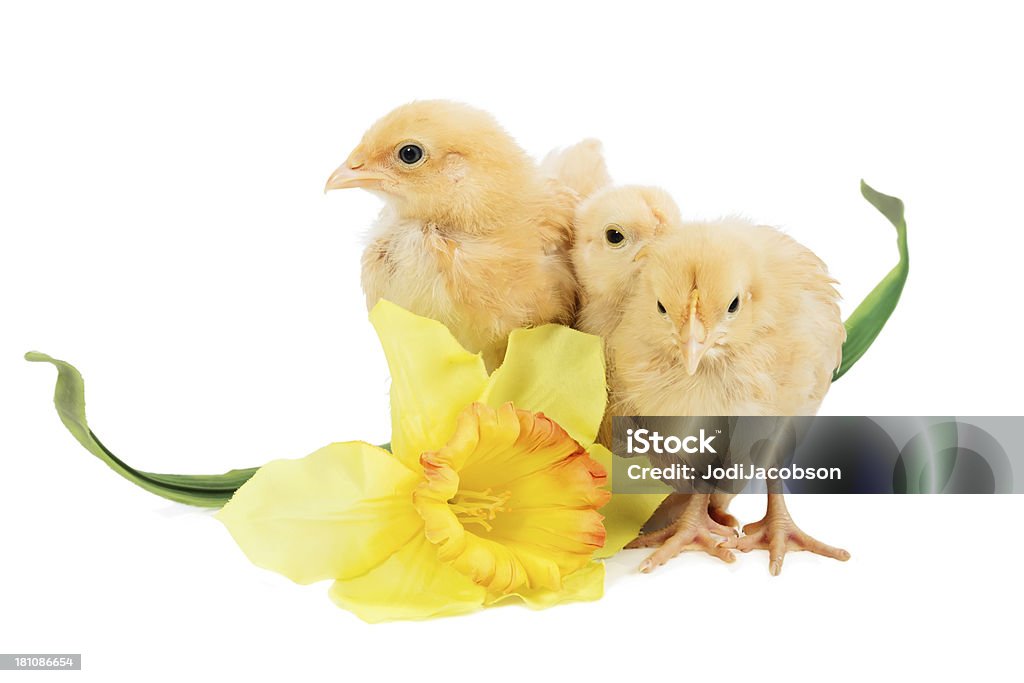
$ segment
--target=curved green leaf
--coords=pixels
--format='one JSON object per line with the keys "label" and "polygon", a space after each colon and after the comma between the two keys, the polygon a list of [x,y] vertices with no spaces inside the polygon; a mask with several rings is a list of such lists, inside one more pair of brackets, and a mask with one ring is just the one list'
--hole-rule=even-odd
{"label": "curved green leaf", "polygon": [[84,381],[80,373],[70,364],[38,352],[30,352],[25,355],[26,360],[34,362],[49,362],[57,368],[58,374],[54,396],[54,402],[61,421],[79,443],[123,477],[152,493],[176,502],[205,507],[221,507],[231,498],[232,494],[254,474],[258,468],[234,470],[218,475],[186,475],[160,474],[136,470],[125,463],[107,449],[90,429],[86,420],[85,407]]}
{"label": "curved green leaf", "polygon": [[845,323],[847,338],[842,348],[842,359],[840,367],[834,372],[833,381],[837,380],[855,364],[872,344],[895,309],[903,290],[909,271],[909,255],[907,243],[907,229],[904,217],[904,205],[900,199],[877,192],[862,180],[861,191],[864,198],[883,214],[896,227],[899,262],[876,286],[850,316]]}

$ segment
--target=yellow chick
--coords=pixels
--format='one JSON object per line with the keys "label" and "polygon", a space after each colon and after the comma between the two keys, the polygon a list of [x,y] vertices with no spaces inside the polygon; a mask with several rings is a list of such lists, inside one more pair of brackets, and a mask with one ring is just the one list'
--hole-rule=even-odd
{"label": "yellow chick", "polygon": [[[465,348],[482,353],[489,370],[503,360],[508,335],[513,329],[553,322],[570,323],[574,314],[576,286],[568,255],[572,240],[572,217],[580,195],[567,184],[545,173],[489,114],[460,103],[445,101],[419,101],[401,106],[377,121],[327,182],[325,190],[363,187],[386,201],[362,258],[362,283],[369,308],[383,297],[416,313],[443,322]],[[591,159],[605,173],[599,147],[587,146],[567,153],[576,160],[562,164],[580,174],[578,158]]]}
{"label": "yellow chick", "polygon": [[[642,259],[638,257],[647,246],[682,229],[682,221],[677,204],[667,192],[658,187],[626,185],[601,188],[580,204],[576,211],[574,244],[571,254],[580,287],[580,307],[576,321],[577,329],[606,338],[618,327],[624,308],[639,274]],[[671,494],[653,515],[646,529],[660,530],[675,519],[690,499],[689,494]],[[708,512],[713,519],[727,527],[735,527],[739,522],[726,511],[730,497],[711,496]],[[616,414],[614,402],[601,426],[599,441],[610,448],[612,440],[611,418]],[[609,387],[615,386],[614,358],[606,353]],[[731,558],[731,552],[715,551],[720,555]]]}
{"label": "yellow chick", "polygon": [[[714,222],[690,224],[646,249],[642,255],[643,267],[619,325],[607,340],[616,368],[612,399],[614,414],[657,415],[815,415],[831,383],[832,372],[839,364],[845,330],[840,317],[837,291],[824,263],[808,249],[775,229],[734,217]],[[770,484],[765,519],[745,527],[742,539],[707,515],[708,495],[692,495],[679,512],[676,522],[662,530],[639,537],[632,547],[659,547],[640,567],[647,572],[687,549],[702,549],[730,562],[728,548],[769,550],[770,572],[778,575],[786,551],[807,550],[840,560],[849,559],[849,552],[817,542],[794,525],[776,482]],[[721,544],[714,535],[730,539]]]}
{"label": "yellow chick", "polygon": [[[575,325],[579,330],[605,338],[619,325],[626,300],[632,291],[640,265],[638,253],[659,236],[678,228],[682,223],[678,208],[671,196],[659,188],[640,186],[615,186],[602,189],[580,203],[576,211],[574,222],[575,235],[571,258],[579,285],[578,301],[579,305]],[[606,413],[598,441],[611,447],[611,411]],[[606,344],[606,369],[609,387],[614,386],[614,364]]]}
{"label": "yellow chick", "polygon": [[682,223],[678,207],[668,193],[656,187],[632,186],[616,186],[603,189],[580,203],[575,216],[575,239],[571,256],[580,286],[580,308],[575,325],[584,332],[606,337],[618,326],[627,297],[631,292],[640,268],[637,256],[641,249],[658,237],[679,229]]}

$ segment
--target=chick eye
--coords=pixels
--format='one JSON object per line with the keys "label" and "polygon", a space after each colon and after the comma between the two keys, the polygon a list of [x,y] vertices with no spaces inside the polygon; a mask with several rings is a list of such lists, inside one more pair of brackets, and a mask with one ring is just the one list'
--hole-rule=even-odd
{"label": "chick eye", "polygon": [[413,165],[419,162],[423,157],[423,149],[419,146],[415,144],[406,144],[398,149],[398,156],[401,161],[408,165]]}
{"label": "chick eye", "polygon": [[606,241],[610,246],[614,248],[622,246],[627,238],[625,236],[617,226],[609,226],[606,230],[605,235]]}
{"label": "chick eye", "polygon": [[728,308],[728,313],[732,314],[736,312],[740,305],[739,297],[738,296],[733,299]]}
{"label": "chick eye", "polygon": [[658,301],[657,302],[657,308],[660,314],[664,315],[668,314],[666,309],[660,300]]}

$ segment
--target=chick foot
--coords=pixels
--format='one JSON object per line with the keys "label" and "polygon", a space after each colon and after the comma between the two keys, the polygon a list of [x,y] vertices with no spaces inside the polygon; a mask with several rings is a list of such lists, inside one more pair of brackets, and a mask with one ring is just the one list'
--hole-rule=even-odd
{"label": "chick foot", "polygon": [[[648,534],[664,529],[672,524],[680,517],[692,494],[674,493],[667,496],[651,516],[641,530],[641,534]],[[727,507],[733,495],[729,494],[712,494],[709,499],[708,513],[712,520],[727,527],[739,528],[739,522],[735,517],[727,512]],[[736,536],[737,532],[733,531],[732,536]]]}
{"label": "chick foot", "polygon": [[726,562],[734,562],[735,556],[715,535],[733,539],[738,535],[735,529],[719,523],[712,519],[708,513],[709,499],[708,494],[693,494],[673,502],[680,505],[678,517],[666,527],[660,530],[640,535],[626,546],[626,548],[646,548],[657,547],[658,549],[640,564],[640,571],[647,573],[664,564],[684,551],[693,550],[704,551]]}
{"label": "chick foot", "polygon": [[769,572],[776,577],[781,571],[784,557],[787,552],[796,551],[806,551],[843,561],[850,559],[850,553],[843,549],[832,547],[808,535],[795,525],[788,511],[782,494],[769,494],[766,515],[762,520],[743,526],[744,537],[730,539],[725,543],[725,547],[734,548],[745,553],[755,549],[764,549],[769,551]]}

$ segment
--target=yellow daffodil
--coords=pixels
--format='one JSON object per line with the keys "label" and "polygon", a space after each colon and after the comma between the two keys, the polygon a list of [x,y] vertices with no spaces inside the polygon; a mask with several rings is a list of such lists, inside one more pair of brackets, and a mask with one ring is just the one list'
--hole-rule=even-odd
{"label": "yellow daffodil", "polygon": [[480,357],[463,349],[444,326],[382,300],[370,313],[391,369],[392,452],[363,442],[334,443],[300,460],[278,460],[261,467],[217,515],[252,562],[304,584],[332,578],[331,598],[367,621],[459,614],[514,597],[535,608],[602,596],[604,567],[593,558],[611,555],[633,537],[659,501],[658,496],[623,495],[612,498],[606,483],[611,454],[594,441],[604,411],[606,392],[601,340],[555,324],[511,334],[504,364],[488,377]]}

